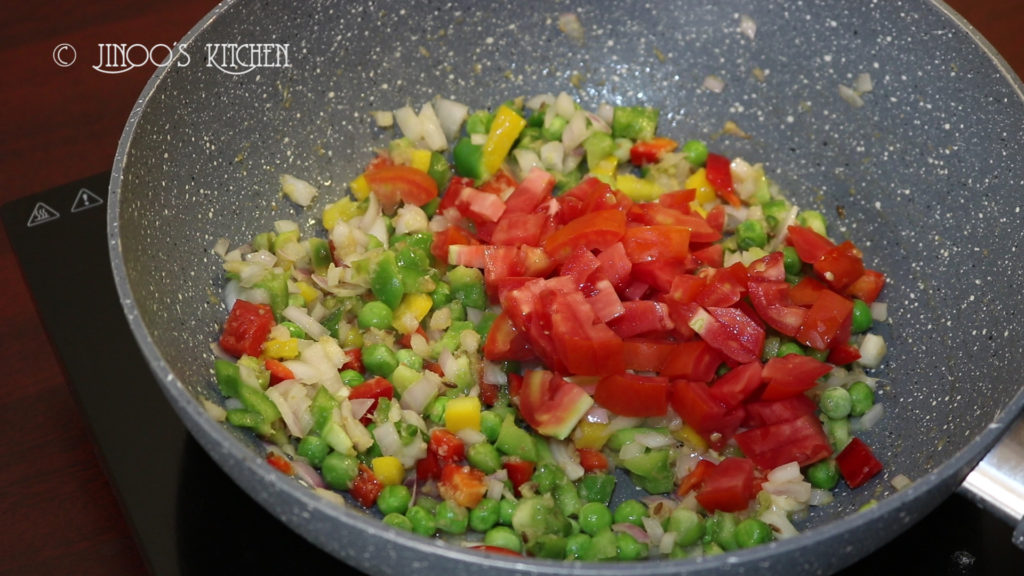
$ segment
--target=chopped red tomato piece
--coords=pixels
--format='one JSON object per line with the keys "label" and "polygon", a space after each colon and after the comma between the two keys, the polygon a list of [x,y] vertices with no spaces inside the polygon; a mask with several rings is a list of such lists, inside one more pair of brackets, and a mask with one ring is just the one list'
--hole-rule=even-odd
{"label": "chopped red tomato piece", "polygon": [[673,378],[681,378],[707,383],[713,379],[718,368],[723,361],[722,355],[705,341],[701,340],[693,340],[676,344],[662,368],[661,375]]}
{"label": "chopped red tomato piece", "polygon": [[262,351],[263,345],[275,323],[274,315],[270,306],[263,304],[257,304],[239,299],[234,303],[226,321],[223,331],[219,339],[219,344],[222,350],[235,357],[240,357],[244,355],[259,356]]}
{"label": "chopped red tomato piece", "polygon": [[555,185],[555,179],[553,175],[542,169],[534,167],[515,188],[511,195],[505,201],[507,215],[521,215],[531,213],[542,203],[550,198]]}
{"label": "chopped red tomato piece", "polygon": [[603,377],[597,383],[593,396],[597,403],[618,415],[634,417],[647,417],[662,416],[666,414],[668,405],[669,381],[666,377],[648,376],[626,373],[620,373]]}
{"label": "chopped red tomato piece", "polygon": [[507,472],[509,480],[512,484],[516,494],[519,495],[519,488],[525,483],[531,480],[534,472],[535,463],[516,457],[506,457],[503,461],[502,466]]}
{"label": "chopped red tomato piece", "polygon": [[491,361],[522,361],[534,358],[534,354],[531,348],[528,338],[516,328],[503,310],[495,319],[492,324],[484,344],[484,356]]}
{"label": "chopped red tomato piece", "polygon": [[762,365],[758,362],[751,362],[736,367],[714,381],[709,391],[711,396],[728,408],[735,408],[751,397],[761,388],[762,380]]}
{"label": "chopped red tomato piece", "polygon": [[587,472],[607,472],[610,468],[610,464],[608,458],[601,451],[587,448],[579,448],[578,453],[580,460],[580,466]]}
{"label": "chopped red tomato piece", "polygon": [[372,399],[373,401],[360,420],[365,425],[372,421],[373,413],[377,406],[380,398],[384,397],[390,399],[394,398],[394,388],[391,382],[382,377],[374,377],[363,382],[351,388],[349,392],[349,399]]}
{"label": "chopped red tomato piece", "polygon": [[273,358],[266,358],[264,364],[270,375],[270,385],[275,385],[281,382],[295,378],[293,371],[280,361]]}
{"label": "chopped red tomato piece", "polygon": [[622,338],[626,338],[643,334],[667,331],[673,329],[674,325],[669,317],[668,306],[662,303],[651,300],[621,302],[623,312],[608,322],[609,327]]}
{"label": "chopped red tomato piece", "polygon": [[380,201],[382,210],[386,213],[393,213],[399,201],[420,206],[425,204],[438,196],[438,189],[436,181],[425,172],[409,166],[399,165],[376,167],[363,174],[371,191]]}
{"label": "chopped red tomato piece", "polygon": [[778,400],[768,401],[764,400],[749,402],[744,405],[746,413],[743,426],[751,428],[789,421],[805,416],[815,416],[818,407],[816,403],[805,395],[801,394]]}
{"label": "chopped red tomato piece", "polygon": [[809,228],[795,225],[790,225],[787,229],[787,240],[795,249],[800,260],[806,263],[813,264],[817,262],[831,249],[836,245],[831,240]]}
{"label": "chopped red tomato piece", "polygon": [[673,150],[678,146],[677,142],[671,139],[663,137],[656,137],[650,140],[641,141],[634,144],[630,150],[630,161],[637,166],[641,166],[645,164],[657,163],[660,159],[662,155]]}
{"label": "chopped red tomato piece", "polygon": [[681,497],[696,489],[700,488],[704,481],[716,465],[709,460],[703,459],[699,459],[691,471],[684,476],[677,489],[676,494]]}
{"label": "chopped red tomato piece", "polygon": [[827,283],[829,287],[838,292],[842,292],[862,276],[865,271],[860,251],[848,240],[828,250],[818,261],[813,263],[813,267],[817,275]]}
{"label": "chopped red tomato piece", "polygon": [[819,292],[818,297],[807,312],[803,322],[795,337],[801,343],[819,350],[825,350],[834,345],[844,343],[848,340],[853,308],[852,301],[828,289]]}
{"label": "chopped red tomato piece", "polygon": [[371,508],[375,503],[383,488],[383,486],[369,467],[365,464],[360,463],[357,476],[349,490],[350,495],[364,508]]}
{"label": "chopped red tomato piece", "polygon": [[729,159],[721,155],[713,153],[709,153],[707,157],[705,165],[706,175],[708,181],[720,197],[734,207],[738,207],[743,204],[735,192],[731,172]]}
{"label": "chopped red tomato piece", "polygon": [[885,283],[885,277],[878,271],[867,269],[862,275],[849,286],[845,289],[845,295],[850,297],[859,299],[869,304],[873,303],[878,297]]}
{"label": "chopped red tomato piece", "polygon": [[868,445],[858,438],[854,437],[836,457],[836,461],[840,472],[847,484],[852,488],[857,488],[883,470],[883,464],[876,458]]}
{"label": "chopped red tomato piece", "polygon": [[540,434],[562,439],[566,438],[593,403],[593,399],[579,386],[550,371],[542,370],[534,370],[526,373],[518,392],[518,403],[521,415],[526,422]]}
{"label": "chopped red tomato piece", "polygon": [[789,354],[783,357],[773,357],[763,366],[762,377],[767,384],[761,395],[761,400],[776,400],[802,394],[816,385],[816,380],[831,371],[831,365],[811,357],[798,354]]}
{"label": "chopped red tomato piece", "polygon": [[475,508],[487,493],[487,486],[484,473],[480,470],[467,465],[448,464],[443,467],[438,485],[439,492],[444,499],[470,509]]}
{"label": "chopped red tomato piece", "polygon": [[[663,368],[669,359],[677,349],[678,344],[659,338],[650,338],[638,337],[623,340],[623,350],[627,370],[642,372],[652,372],[661,373]],[[685,376],[680,373],[674,376]]]}
{"label": "chopped red tomato piece", "polygon": [[711,395],[708,386],[703,383],[686,380],[677,380],[672,383],[672,395],[670,401],[674,410],[682,417],[683,421],[702,434],[707,435],[717,432],[726,437],[730,436],[738,427],[743,418],[743,410],[729,410]]}
{"label": "chopped red tomato piece", "polygon": [[685,260],[689,254],[690,229],[681,226],[659,225],[637,226],[627,228],[622,240],[627,256],[634,264],[645,262],[670,260],[679,261]]}
{"label": "chopped red tomato piece", "polygon": [[770,470],[793,461],[803,467],[828,457],[833,452],[820,422],[814,415],[805,415],[792,420],[780,422],[746,430],[735,435],[735,440],[745,455],[763,470]]}
{"label": "chopped red tomato piece", "polygon": [[749,282],[748,289],[750,300],[758,314],[767,324],[782,334],[792,337],[796,335],[803,323],[807,312],[805,308],[796,305],[791,298],[791,289],[789,284],[784,281],[765,281],[763,282]]}
{"label": "chopped red tomato piece", "polygon": [[266,460],[270,465],[279,471],[287,475],[292,475],[294,472],[293,466],[289,460],[278,452],[271,451],[267,453]]}
{"label": "chopped red tomato piece", "polygon": [[703,480],[702,484],[697,493],[696,498],[703,508],[709,512],[717,510],[728,512],[734,512],[745,509],[749,506],[750,500],[755,494],[754,485],[754,476],[755,466],[753,462],[745,458],[733,457],[727,457],[711,470]]}
{"label": "chopped red tomato piece", "polygon": [[603,250],[610,247],[622,238],[626,230],[626,216],[620,211],[613,208],[584,214],[558,229],[544,240],[543,247],[554,260],[561,261],[568,257],[578,245],[590,250]]}

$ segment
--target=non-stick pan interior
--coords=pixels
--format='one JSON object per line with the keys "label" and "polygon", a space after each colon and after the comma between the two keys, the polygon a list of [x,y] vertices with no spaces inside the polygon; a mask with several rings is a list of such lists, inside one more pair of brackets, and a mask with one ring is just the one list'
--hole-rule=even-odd
{"label": "non-stick pan interior", "polygon": [[[887,274],[889,356],[877,374],[884,380],[880,397],[886,412],[881,424],[863,434],[887,466],[884,476],[812,514],[807,535],[725,559],[613,567],[612,573],[753,570],[781,561],[797,573],[838,569],[895,535],[951,492],[1022,405],[1020,348],[1021,266],[1024,105],[1019,80],[946,7],[929,2],[531,2],[499,4],[468,2],[238,2],[223,4],[186,37],[186,54],[155,74],[125,130],[111,185],[110,236],[115,273],[130,322],[165,391],[194,435],[248,492],[317,544],[365,571],[385,573],[418,561],[423,573],[469,573],[485,563],[497,570],[570,568],[566,565],[517,565],[393,532],[355,512],[328,505],[294,482],[262,465],[258,443],[207,418],[197,398],[221,401],[213,380],[210,347],[224,317],[220,260],[210,249],[221,236],[238,246],[279,219],[295,219],[314,230],[322,207],[342,194],[375,150],[396,135],[375,126],[369,111],[422,104],[438,94],[479,109],[519,96],[566,91],[591,108],[603,102],[661,108],[660,131],[676,138],[703,138],[718,152],[764,163],[767,172],[799,205],[828,213],[833,236],[861,245],[868,265]],[[208,55],[218,44],[288,44],[255,69],[215,67]],[[317,184],[321,194],[309,209],[298,209],[279,194],[278,176],[285,172]],[[840,96],[840,84],[850,86],[864,72],[874,83],[858,108]],[[559,29],[558,17],[575,12],[585,31],[581,42]],[[889,480],[900,473],[918,482],[895,496]],[[720,93],[703,86],[711,74],[725,82]],[[734,122],[748,137],[722,131],[727,122]],[[874,498],[882,501],[870,511],[852,513]],[[578,574],[611,569],[574,566]]]}

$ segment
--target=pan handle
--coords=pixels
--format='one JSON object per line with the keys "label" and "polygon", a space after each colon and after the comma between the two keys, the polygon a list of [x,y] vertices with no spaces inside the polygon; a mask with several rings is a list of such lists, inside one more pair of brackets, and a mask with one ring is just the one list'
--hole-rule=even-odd
{"label": "pan handle", "polygon": [[1013,543],[1024,550],[1024,414],[1011,425],[1010,429],[967,477],[958,490],[981,507],[1002,518],[1015,528],[1013,535]]}

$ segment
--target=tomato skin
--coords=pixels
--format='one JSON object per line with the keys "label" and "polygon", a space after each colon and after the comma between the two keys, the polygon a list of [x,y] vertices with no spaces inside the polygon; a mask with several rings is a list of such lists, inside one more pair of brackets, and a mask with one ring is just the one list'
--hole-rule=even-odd
{"label": "tomato skin", "polygon": [[743,453],[759,467],[765,470],[770,470],[787,463],[795,461],[802,467],[826,458],[833,452],[818,418],[813,415],[805,415],[792,420],[780,422],[746,430],[735,435],[735,439]]}
{"label": "tomato skin", "polygon": [[548,217],[542,213],[534,213],[509,215],[506,207],[505,214],[499,219],[491,236],[491,242],[500,245],[519,246],[523,245],[540,246],[546,228]]}
{"label": "tomato skin", "polygon": [[828,362],[837,366],[844,366],[860,359],[861,355],[858,347],[852,344],[847,343],[835,346],[831,349],[828,358]]}
{"label": "tomato skin", "polygon": [[767,401],[761,400],[745,403],[745,418],[742,426],[749,428],[754,428],[767,425],[791,421],[806,416],[815,416],[818,408],[817,404],[805,395],[801,394],[779,400]]}
{"label": "tomato skin", "polygon": [[720,510],[727,512],[735,512],[747,508],[754,493],[754,477],[755,465],[750,459],[736,457],[727,457],[711,470],[703,480],[702,484],[697,493],[696,498],[703,508],[709,512]]}
{"label": "tomato skin", "polygon": [[515,188],[505,201],[506,207],[506,215],[523,215],[534,212],[541,203],[550,198],[555,185],[555,179],[553,175],[542,169],[534,167]]}
{"label": "tomato skin", "polygon": [[660,373],[668,360],[676,349],[678,344],[659,338],[651,338],[637,337],[635,338],[624,338],[623,343],[623,351],[627,370],[642,372],[653,372]]}
{"label": "tomato skin", "polygon": [[735,192],[730,167],[730,160],[724,156],[713,153],[709,153],[706,160],[705,167],[707,179],[718,195],[732,206],[738,207],[743,204]]}
{"label": "tomato skin", "polygon": [[507,472],[509,480],[512,484],[517,496],[520,495],[519,488],[525,483],[531,480],[535,467],[535,463],[516,457],[508,457],[504,459],[502,466]]}
{"label": "tomato skin", "polygon": [[711,396],[708,386],[703,383],[689,380],[677,380],[672,382],[672,395],[670,399],[671,407],[682,417],[683,421],[703,435],[708,435],[717,432],[728,438],[737,429],[743,418],[743,413],[742,409],[729,410]]}
{"label": "tomato skin", "polygon": [[806,263],[813,264],[817,262],[830,250],[836,246],[831,240],[809,228],[795,225],[790,225],[787,229],[787,241],[796,249],[799,259]]}
{"label": "tomato skin", "polygon": [[813,263],[814,270],[818,276],[825,280],[829,287],[835,291],[842,292],[862,276],[865,271],[860,252],[849,240],[844,242],[830,249],[817,261]]}
{"label": "tomato skin", "polygon": [[660,374],[672,378],[682,378],[706,383],[711,381],[723,359],[720,353],[703,340],[693,340],[675,344],[675,349],[669,356],[662,368]]}
{"label": "tomato skin", "polygon": [[763,400],[777,400],[802,394],[816,385],[816,380],[831,371],[831,365],[811,357],[798,354],[789,354],[783,357],[773,357],[763,366],[762,377],[767,383],[765,388],[760,397]]}
{"label": "tomato skin", "polygon": [[635,226],[626,228],[622,242],[630,261],[635,264],[645,262],[670,260],[679,261],[685,260],[689,254],[690,229],[681,226],[661,225],[651,225],[647,226]]}
{"label": "tomato skin", "polygon": [[450,246],[457,245],[464,246],[480,244],[479,242],[463,229],[456,226],[451,226],[433,234],[430,251],[435,260],[436,264],[443,266],[448,263]]}
{"label": "tomato skin", "polygon": [[371,191],[379,199],[383,211],[388,214],[393,213],[399,201],[421,206],[438,196],[437,182],[425,172],[409,166],[397,165],[376,167],[363,174]]}
{"label": "tomato skin", "polygon": [[524,376],[517,397],[521,417],[539,434],[563,439],[567,437],[580,419],[593,404],[593,399],[577,384],[567,381],[558,374],[545,370],[531,370]]}
{"label": "tomato skin", "polygon": [[580,466],[587,472],[607,472],[610,468],[610,463],[607,457],[601,451],[587,448],[580,448],[577,450],[580,460]]}
{"label": "tomato skin", "polygon": [[255,304],[238,298],[232,306],[219,340],[219,345],[224,352],[236,357],[240,357],[244,355],[259,356],[262,351],[263,345],[275,323],[274,315],[270,306],[265,304]]}
{"label": "tomato skin", "polygon": [[743,404],[745,400],[753,396],[761,388],[762,380],[762,367],[760,362],[752,362],[735,367],[714,381],[711,386],[709,392],[712,397],[728,408],[734,408]]}
{"label": "tomato skin", "polygon": [[535,357],[528,340],[524,334],[519,331],[511,321],[504,310],[494,319],[484,344],[484,356],[490,361],[526,361]]}
{"label": "tomato skin", "polygon": [[486,494],[487,487],[484,473],[480,470],[467,465],[447,464],[442,468],[441,475],[438,485],[439,492],[444,499],[470,509],[476,507]]}
{"label": "tomato skin", "polygon": [[375,503],[383,487],[371,469],[365,464],[360,463],[357,476],[349,490],[349,492],[358,503],[365,508],[371,508]]}
{"label": "tomato skin", "polygon": [[695,309],[688,324],[695,331],[709,344],[727,357],[738,363],[746,363],[759,360],[764,346],[765,332],[752,318],[738,308],[726,307],[710,307],[705,310],[696,305],[692,305]]}
{"label": "tomato skin", "polygon": [[784,281],[765,281],[763,282],[750,282],[748,286],[748,292],[750,300],[758,314],[768,325],[787,336],[794,337],[800,329],[806,316],[806,309],[796,305],[791,298],[791,289],[789,284]]}
{"label": "tomato skin", "polygon": [[630,277],[632,265],[621,242],[616,242],[606,249],[601,251],[597,256],[599,263],[598,273],[607,279],[618,289],[623,287]]}
{"label": "tomato skin", "polygon": [[608,322],[609,327],[622,338],[626,338],[648,333],[665,332],[673,329],[674,325],[669,317],[668,308],[665,304],[651,300],[621,302],[623,312]]}
{"label": "tomato skin", "polygon": [[699,459],[693,469],[681,480],[676,492],[677,496],[682,497],[701,486],[710,473],[717,466],[709,460],[703,459]]}
{"label": "tomato skin", "polygon": [[840,473],[848,485],[852,488],[857,488],[884,469],[883,464],[876,458],[868,445],[855,436],[837,456],[836,460]]}
{"label": "tomato skin", "polygon": [[630,160],[634,165],[641,166],[645,164],[654,163],[658,162],[662,155],[673,150],[678,146],[677,142],[671,139],[663,137],[656,137],[650,140],[640,141],[633,145],[630,150]]}
{"label": "tomato skin", "polygon": [[869,304],[875,302],[884,286],[885,282],[885,277],[878,271],[867,269],[862,275],[849,286],[845,290],[844,294],[852,298],[859,299]]}
{"label": "tomato skin", "polygon": [[607,209],[584,214],[558,229],[546,238],[543,243],[543,247],[556,261],[561,261],[568,257],[577,246],[582,246],[588,249],[604,250],[617,242],[624,236],[626,229],[626,217],[620,210],[612,209]]}
{"label": "tomato skin", "polygon": [[624,373],[607,375],[598,381],[593,396],[597,403],[618,415],[634,417],[647,417],[662,416],[667,413],[669,383],[668,378]]}
{"label": "tomato skin", "polygon": [[819,292],[816,300],[807,312],[803,322],[795,337],[800,343],[819,350],[825,350],[835,345],[844,343],[848,340],[853,308],[852,301],[830,290],[826,289]]}

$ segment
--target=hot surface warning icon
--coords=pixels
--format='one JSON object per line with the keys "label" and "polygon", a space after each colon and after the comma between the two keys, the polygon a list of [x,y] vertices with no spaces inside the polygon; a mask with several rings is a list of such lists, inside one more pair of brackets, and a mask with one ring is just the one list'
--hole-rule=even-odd
{"label": "hot surface warning icon", "polygon": [[76,212],[97,206],[103,204],[103,199],[86,188],[81,188],[78,193],[71,208],[71,212]]}
{"label": "hot surface warning icon", "polygon": [[37,202],[31,213],[27,223],[29,227],[44,223],[59,218],[59,213],[51,207],[42,202]]}

